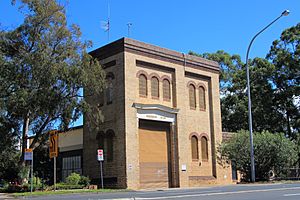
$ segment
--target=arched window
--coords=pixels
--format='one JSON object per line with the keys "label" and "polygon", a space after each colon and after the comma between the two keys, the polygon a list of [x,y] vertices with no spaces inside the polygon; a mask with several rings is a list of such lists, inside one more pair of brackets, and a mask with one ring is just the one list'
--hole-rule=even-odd
{"label": "arched window", "polygon": [[203,86],[200,86],[199,89],[199,106],[200,110],[204,110],[206,109],[205,94],[205,90]]}
{"label": "arched window", "polygon": [[190,107],[191,109],[195,109],[196,107],[196,99],[195,86],[191,84],[189,86],[189,101]]}
{"label": "arched window", "polygon": [[196,136],[192,136],[191,139],[191,144],[192,154],[192,158],[193,160],[197,159],[198,161],[199,157],[198,144],[198,138]]}
{"label": "arched window", "polygon": [[111,104],[113,100],[113,80],[114,78],[113,73],[112,75],[111,73],[107,75],[106,80],[107,87],[106,90],[106,96],[107,104]]}
{"label": "arched window", "polygon": [[155,98],[158,98],[159,96],[159,81],[157,77],[152,77],[151,80],[151,96]]}
{"label": "arched window", "polygon": [[145,97],[147,96],[147,79],[145,75],[141,74],[139,77],[139,95]]}
{"label": "arched window", "polygon": [[207,161],[208,159],[208,141],[206,137],[204,136],[202,136],[201,139],[201,149],[202,159],[203,161]]}
{"label": "arched window", "polygon": [[163,81],[163,100],[170,101],[171,97],[170,84],[169,80],[165,79]]}

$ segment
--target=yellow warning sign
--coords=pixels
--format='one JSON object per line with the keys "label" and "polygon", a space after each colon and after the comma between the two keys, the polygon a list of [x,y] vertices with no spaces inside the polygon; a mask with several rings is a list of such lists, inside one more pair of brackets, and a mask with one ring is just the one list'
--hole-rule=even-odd
{"label": "yellow warning sign", "polygon": [[57,157],[58,155],[58,131],[54,130],[55,131],[50,131],[49,134],[50,134],[49,141],[49,156],[50,158]]}

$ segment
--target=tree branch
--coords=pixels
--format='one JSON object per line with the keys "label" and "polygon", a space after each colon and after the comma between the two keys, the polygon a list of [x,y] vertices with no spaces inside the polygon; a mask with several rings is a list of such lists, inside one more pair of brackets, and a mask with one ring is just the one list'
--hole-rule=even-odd
{"label": "tree branch", "polygon": [[51,116],[48,116],[44,122],[40,127],[38,131],[37,131],[35,136],[34,139],[30,145],[30,149],[31,148],[35,147],[35,144],[38,142],[39,138],[42,134],[46,126],[52,121],[54,121],[60,117],[55,117],[51,119]]}

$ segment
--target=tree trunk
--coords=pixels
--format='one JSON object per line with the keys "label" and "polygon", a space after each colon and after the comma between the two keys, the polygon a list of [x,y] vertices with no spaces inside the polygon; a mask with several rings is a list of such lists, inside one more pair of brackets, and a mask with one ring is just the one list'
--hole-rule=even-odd
{"label": "tree trunk", "polygon": [[29,121],[29,113],[27,113],[24,118],[23,122],[22,137],[21,151],[20,164],[23,166],[25,166],[25,162],[24,157],[25,150],[27,147],[27,137],[28,133]]}
{"label": "tree trunk", "polygon": [[293,138],[291,129],[290,120],[290,115],[288,109],[286,113],[287,119],[287,128],[288,134],[290,138]]}

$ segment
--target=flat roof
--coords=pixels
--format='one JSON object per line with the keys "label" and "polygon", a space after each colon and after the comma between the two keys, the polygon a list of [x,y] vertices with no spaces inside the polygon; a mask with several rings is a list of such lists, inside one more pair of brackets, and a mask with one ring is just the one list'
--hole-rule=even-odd
{"label": "flat roof", "polygon": [[122,38],[117,40],[90,52],[90,55],[99,59],[100,60],[107,58],[111,56],[125,51],[145,56],[161,60],[172,63],[193,67],[197,67],[219,72],[220,70],[219,64],[217,62],[196,56],[186,54],[165,48],[146,43],[128,38]]}

